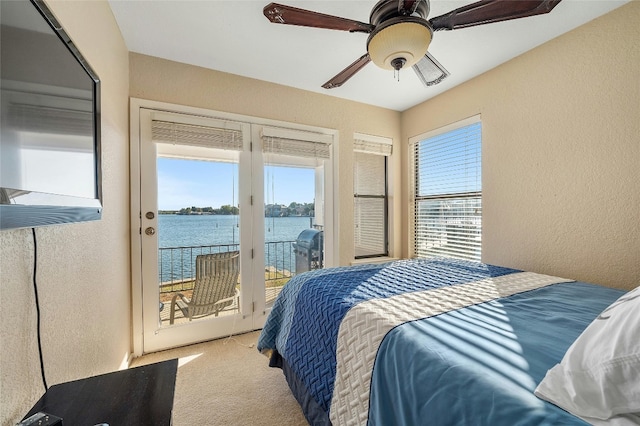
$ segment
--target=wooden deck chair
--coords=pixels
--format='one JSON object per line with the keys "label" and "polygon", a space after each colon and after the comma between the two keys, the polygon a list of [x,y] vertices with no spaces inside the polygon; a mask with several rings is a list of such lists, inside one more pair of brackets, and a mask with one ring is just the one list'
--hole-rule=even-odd
{"label": "wooden deck chair", "polygon": [[180,293],[174,295],[171,301],[170,324],[174,323],[176,308],[180,310],[188,321],[213,314],[217,317],[219,312],[232,305],[239,295],[237,287],[239,275],[239,251],[223,252],[196,256],[196,277],[191,300]]}

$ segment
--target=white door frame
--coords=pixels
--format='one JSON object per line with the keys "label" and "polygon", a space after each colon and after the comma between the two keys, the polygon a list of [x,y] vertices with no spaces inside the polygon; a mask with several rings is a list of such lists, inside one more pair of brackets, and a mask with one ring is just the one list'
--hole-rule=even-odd
{"label": "white door frame", "polygon": [[[254,125],[281,127],[329,135],[333,138],[332,149],[332,160],[325,171],[325,212],[329,212],[325,217],[325,246],[326,250],[325,267],[336,266],[339,252],[338,189],[337,145],[338,141],[338,132],[334,130],[247,116],[135,98],[130,98],[130,170],[131,206],[130,210],[131,224],[131,260],[133,353],[134,357],[159,349],[144,344],[142,265],[142,250],[141,235],[143,225],[141,215],[141,185],[140,168],[141,154],[140,150],[141,134],[140,109],[148,109],[248,123]],[[268,314],[265,308],[264,288],[253,284],[253,295],[246,291],[243,305],[250,305],[254,313],[247,318],[239,319],[253,321],[253,329],[261,328]],[[262,194],[257,199],[263,199],[263,171],[254,164],[252,171],[251,183],[254,192]],[[252,229],[264,229],[264,219],[255,214],[252,223]],[[243,239],[242,243],[254,245],[254,256],[263,256],[264,244],[255,246],[256,241],[247,242]],[[264,274],[257,262],[252,262],[253,268],[252,275]],[[184,343],[175,340],[172,345],[177,346]],[[248,299],[252,296],[254,301]]]}
{"label": "white door frame", "polygon": [[[142,191],[140,196],[142,211],[142,230],[140,234],[142,253],[141,275],[142,279],[143,340],[144,352],[150,352],[212,339],[253,330],[253,321],[252,302],[254,298],[251,290],[257,281],[253,274],[251,253],[252,241],[251,225],[253,214],[250,202],[251,178],[250,125],[245,123],[150,109],[143,108],[139,109],[141,142],[140,147],[141,186],[155,189]],[[199,320],[168,326],[161,326],[158,305],[158,231],[146,236],[144,231],[149,228],[158,230],[157,186],[158,182],[156,170],[157,159],[161,151],[172,150],[181,155],[188,149],[193,155],[193,148],[198,149],[197,157],[205,158],[217,151],[210,148],[157,144],[152,141],[151,128],[154,120],[224,128],[234,128],[243,132],[243,151],[233,153],[238,162],[239,203],[240,211],[240,275],[241,279],[239,303],[239,309],[227,315],[206,317]],[[154,216],[150,218],[145,217],[148,211],[154,212]]]}

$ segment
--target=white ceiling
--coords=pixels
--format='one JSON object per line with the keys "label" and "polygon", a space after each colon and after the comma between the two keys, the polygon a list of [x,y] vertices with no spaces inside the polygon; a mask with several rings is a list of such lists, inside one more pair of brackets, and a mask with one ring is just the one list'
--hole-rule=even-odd
{"label": "white ceiling", "polygon": [[[273,24],[263,16],[262,9],[271,0],[109,0],[110,4],[129,50],[135,52],[316,92],[400,111],[418,104],[537,46],[620,6],[630,0],[564,0],[549,14],[451,31],[437,31],[428,51],[452,74],[444,82],[426,89],[411,69],[401,70],[399,82],[395,80],[392,71],[383,70],[370,63],[341,87],[327,90],[320,86],[366,52],[367,34]],[[365,22],[369,22],[369,12],[377,0],[306,1],[300,0],[276,0],[284,4]],[[430,19],[472,2],[468,0],[431,0]]]}

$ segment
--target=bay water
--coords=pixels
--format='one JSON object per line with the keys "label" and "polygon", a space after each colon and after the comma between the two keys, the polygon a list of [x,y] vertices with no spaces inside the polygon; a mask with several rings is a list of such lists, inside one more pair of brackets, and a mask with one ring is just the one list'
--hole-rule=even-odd
{"label": "bay water", "polygon": [[[194,276],[194,263],[196,254],[233,250],[237,250],[240,239],[239,217],[235,215],[186,215],[160,214],[158,217],[159,265],[160,282],[189,279]],[[292,245],[303,230],[311,228],[311,217],[265,217],[265,267],[295,272],[295,259]]]}

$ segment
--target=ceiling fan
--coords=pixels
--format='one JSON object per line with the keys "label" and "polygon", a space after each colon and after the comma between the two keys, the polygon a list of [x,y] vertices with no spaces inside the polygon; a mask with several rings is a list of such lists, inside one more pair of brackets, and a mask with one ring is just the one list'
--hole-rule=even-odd
{"label": "ceiling fan", "polygon": [[482,0],[453,10],[443,15],[427,19],[430,9],[429,0],[379,0],[370,13],[369,23],[348,19],[275,3],[268,4],[262,12],[273,23],[356,32],[368,33],[367,52],[327,82],[321,86],[326,89],[339,87],[370,62],[382,68],[398,72],[402,69],[411,66],[425,86],[431,86],[440,82],[449,75],[448,71],[433,58],[427,51],[435,31],[456,29],[549,13],[562,0]]}

